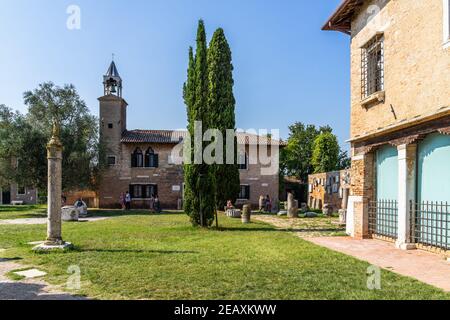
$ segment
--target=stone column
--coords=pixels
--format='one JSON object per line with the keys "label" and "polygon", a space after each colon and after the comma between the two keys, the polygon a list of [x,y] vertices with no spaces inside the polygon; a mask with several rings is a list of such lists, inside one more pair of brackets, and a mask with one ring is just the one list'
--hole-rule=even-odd
{"label": "stone column", "polygon": [[399,172],[398,175],[398,238],[396,242],[397,247],[403,250],[407,250],[416,249],[411,238],[411,220],[410,207],[411,201],[415,202],[416,186],[416,168],[417,146],[416,144],[404,144],[399,146],[398,147],[398,168]]}
{"label": "stone column", "polygon": [[48,212],[47,235],[46,245],[62,245],[63,243],[61,231],[61,212],[62,180],[62,145],[58,136],[53,135],[53,136],[47,146],[48,172]]}
{"label": "stone column", "polygon": [[353,217],[353,221],[347,221],[348,224],[353,222],[353,226],[350,226],[353,236],[358,239],[365,239],[370,237],[369,230],[369,209],[370,201],[372,201],[374,196],[374,154],[371,152],[365,154],[354,156],[352,159],[351,177],[352,175],[350,203],[354,206],[348,210],[351,210]]}
{"label": "stone column", "polygon": [[48,210],[47,233],[47,239],[43,244],[36,247],[32,250],[39,251],[65,250],[72,248],[72,244],[64,242],[62,238],[61,204],[62,188],[62,150],[63,148],[59,138],[59,126],[54,122],[52,137],[47,146],[48,172]]}

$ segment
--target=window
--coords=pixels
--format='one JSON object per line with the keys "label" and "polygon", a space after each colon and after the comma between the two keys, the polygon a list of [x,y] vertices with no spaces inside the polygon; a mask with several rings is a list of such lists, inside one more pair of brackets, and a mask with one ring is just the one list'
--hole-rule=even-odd
{"label": "window", "polygon": [[443,19],[444,43],[445,46],[448,47],[450,46],[450,0],[443,0]]}
{"label": "window", "polygon": [[143,196],[142,190],[142,186],[140,185],[132,185],[130,188],[130,194],[132,198],[136,198],[141,199]]}
{"label": "window", "polygon": [[109,129],[113,129],[113,124],[111,123],[109,123],[108,126]]}
{"label": "window", "polygon": [[246,153],[240,153],[239,155],[238,162],[238,166],[240,170],[247,170],[248,168],[248,157]]}
{"label": "window", "polygon": [[145,167],[150,168],[157,168],[159,165],[159,158],[157,154],[155,154],[152,148],[149,148],[146,153],[145,156]]}
{"label": "window", "polygon": [[130,185],[130,194],[133,199],[149,199],[153,196],[154,197],[158,194],[157,185],[155,184],[149,184],[143,185],[138,184],[134,185]]}
{"label": "window", "polygon": [[17,190],[17,195],[24,195],[26,194],[26,190],[25,187],[21,186],[19,186]]}
{"label": "window", "polygon": [[240,186],[240,190],[239,197],[237,197],[241,200],[249,200],[250,198],[250,186],[248,185],[242,185]]}
{"label": "window", "polygon": [[144,167],[144,157],[142,152],[140,148],[137,148],[133,153],[131,157],[131,165],[133,168],[137,168]]}
{"label": "window", "polygon": [[114,156],[108,156],[107,159],[107,164],[110,166],[112,166],[116,165],[116,157]]}
{"label": "window", "polygon": [[362,82],[361,86],[362,92],[362,99],[366,98],[377,92],[384,90],[384,37],[381,33],[367,43],[362,49],[361,78]]}

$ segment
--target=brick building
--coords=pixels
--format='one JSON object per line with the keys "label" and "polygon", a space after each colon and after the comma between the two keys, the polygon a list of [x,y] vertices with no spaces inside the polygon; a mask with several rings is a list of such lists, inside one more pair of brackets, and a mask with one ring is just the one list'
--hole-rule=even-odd
{"label": "brick building", "polygon": [[351,53],[351,139],[352,155],[351,194],[348,213],[349,231],[355,238],[382,237],[395,241],[398,247],[404,249],[426,246],[448,250],[450,246],[450,112],[450,0],[423,0],[419,1],[397,0],[344,0],[322,29],[339,31],[350,35]]}
{"label": "brick building", "polygon": [[28,187],[23,187],[13,183],[9,186],[0,188],[0,205],[8,205],[14,203],[19,203],[29,205],[33,205],[38,203],[38,193],[37,189]]}
{"label": "brick building", "polygon": [[[168,209],[181,209],[183,198],[183,166],[173,158],[173,150],[181,151],[181,143],[187,135],[187,131],[155,130],[127,130],[127,103],[122,97],[122,80],[113,61],[104,77],[104,96],[99,98],[100,106],[100,132],[101,138],[106,147],[108,166],[102,177],[98,192],[100,208],[118,208],[121,193],[129,191],[132,197],[132,208],[149,208],[151,195],[158,194],[162,207]],[[260,195],[269,195],[277,205],[279,188],[278,163],[278,153],[271,158],[277,162],[276,172],[266,176],[261,170],[265,167],[256,163],[253,150],[258,150],[262,144],[268,144],[268,156],[271,157],[271,145],[276,150],[284,144],[277,140],[248,134],[238,133],[237,138],[240,152],[239,156],[240,160],[241,191],[237,205],[249,203],[257,207]],[[174,153],[179,156],[179,151]]]}

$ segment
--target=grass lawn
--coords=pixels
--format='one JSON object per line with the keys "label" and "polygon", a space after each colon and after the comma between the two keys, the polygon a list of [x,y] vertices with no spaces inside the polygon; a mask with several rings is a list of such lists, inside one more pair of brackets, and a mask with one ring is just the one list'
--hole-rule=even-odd
{"label": "grass lawn", "polygon": [[220,216],[221,230],[200,230],[190,226],[187,215],[174,213],[153,216],[143,212],[132,212],[134,214],[91,223],[64,223],[63,228],[64,238],[78,246],[74,252],[53,254],[33,254],[28,242],[40,240],[45,237],[46,225],[26,226],[8,225],[0,226],[0,248],[8,249],[0,254],[4,258],[19,258],[18,262],[36,267],[47,272],[46,280],[53,284],[64,285],[68,278],[67,268],[72,265],[78,265],[81,269],[82,284],[80,294],[99,299],[323,299],[449,299],[450,295],[440,290],[411,279],[386,271],[382,273],[382,291],[367,290],[367,269],[369,264],[309,243],[285,231],[278,230],[267,224],[256,222],[244,226],[237,220]]}
{"label": "grass lawn", "polygon": [[27,218],[44,218],[47,216],[46,209],[46,205],[34,205],[12,206],[4,206],[0,205],[0,220],[18,219]]}

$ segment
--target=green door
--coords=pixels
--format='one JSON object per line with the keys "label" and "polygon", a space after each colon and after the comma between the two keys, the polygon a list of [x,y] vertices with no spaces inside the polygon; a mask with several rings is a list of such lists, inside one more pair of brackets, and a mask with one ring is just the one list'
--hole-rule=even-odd
{"label": "green door", "polygon": [[416,216],[416,238],[422,243],[448,249],[450,242],[450,221],[449,217],[450,211],[450,172],[450,136],[435,133],[430,135],[418,144],[418,169],[417,194],[418,200]]}
{"label": "green door", "polygon": [[393,238],[397,238],[398,222],[398,152],[397,148],[389,145],[386,145],[377,150],[376,157],[376,202],[375,233],[381,235]]}

